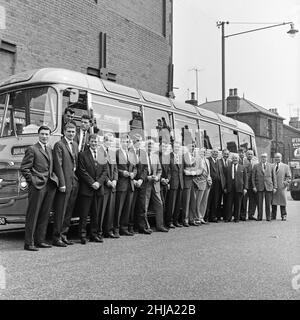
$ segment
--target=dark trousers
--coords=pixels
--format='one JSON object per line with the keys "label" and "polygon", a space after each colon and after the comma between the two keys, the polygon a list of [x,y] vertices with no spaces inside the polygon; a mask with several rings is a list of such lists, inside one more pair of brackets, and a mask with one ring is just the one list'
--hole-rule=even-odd
{"label": "dark trousers", "polygon": [[[254,217],[255,211],[256,211],[257,201],[257,194],[252,190],[254,189],[248,189],[246,195],[244,195],[242,200],[241,218],[245,218],[246,220],[246,215],[248,211],[248,219]],[[242,211],[243,207],[244,209],[244,211]]]}
{"label": "dark trousers", "polygon": [[257,194],[258,204],[257,202],[258,208],[258,220],[262,220],[263,214],[263,199],[265,199],[265,205],[266,219],[269,220],[270,220],[270,212],[272,197],[272,191],[268,191],[264,190],[265,191],[258,191]]}
{"label": "dark trousers", "polygon": [[61,240],[61,237],[67,234],[70,226],[72,214],[74,209],[78,192],[78,183],[75,179],[71,188],[67,188],[66,192],[61,192],[57,191],[54,201],[54,209],[55,213],[54,217],[53,234],[53,241]]}
{"label": "dark trousers", "polygon": [[233,185],[233,190],[227,194],[226,213],[225,218],[227,221],[231,221],[232,218],[232,214],[234,217],[234,221],[238,221],[240,220],[240,216],[242,199],[243,195],[242,192],[236,192],[235,188]]}
{"label": "dark trousers", "polygon": [[26,214],[25,231],[25,245],[33,245],[35,241],[35,243],[41,243],[45,241],[50,211],[54,198],[55,194],[56,186],[52,181],[48,181],[46,185],[42,189],[38,190],[34,186],[30,185],[28,195],[28,205]]}
{"label": "dark trousers", "polygon": [[141,202],[139,203],[138,224],[139,230],[149,229],[150,227],[147,216],[147,214],[150,202],[155,213],[156,224],[156,228],[160,228],[163,227],[163,204],[161,198],[160,192],[156,192],[152,182],[144,182],[145,186],[140,191],[138,200],[137,201]]}
{"label": "dark trousers", "polygon": [[128,231],[129,225],[129,218],[131,210],[133,196],[133,192],[129,187],[127,191],[117,191],[116,196],[116,208],[114,218],[114,223],[113,225],[114,231],[119,231],[119,229],[123,230],[124,231]]}
{"label": "dark trousers", "polygon": [[129,231],[138,230],[138,213],[140,209],[139,208],[139,204],[137,200],[139,197],[140,188],[136,188],[132,196],[132,202],[129,217],[129,224],[128,222],[129,227]]}
{"label": "dark trousers", "polygon": [[104,195],[100,197],[99,210],[99,219],[98,236],[102,237],[104,233],[106,235],[109,233],[113,231],[113,227],[114,219],[115,208],[116,192],[112,192],[110,188],[106,188],[109,189],[105,191]]}
{"label": "dark trousers", "polygon": [[178,223],[180,214],[180,212],[182,205],[182,189],[178,188],[179,189],[170,189],[168,192],[167,207],[166,224],[167,226],[171,224],[172,223]]}
{"label": "dark trousers", "polygon": [[[281,205],[280,204],[281,217],[285,217],[287,216],[286,207],[287,206]],[[277,205],[272,205],[272,219],[276,219],[277,213]]]}
{"label": "dark trousers", "polygon": [[185,223],[193,222],[195,218],[196,214],[196,193],[195,189],[194,184],[189,188],[184,188],[182,194],[182,222]]}
{"label": "dark trousers", "polygon": [[96,237],[97,235],[98,228],[99,210],[99,204],[98,197],[96,194],[92,197],[80,195],[79,200],[79,211],[80,215],[79,228],[78,227],[79,233],[79,237],[82,238],[86,238],[87,234],[86,228],[88,215],[90,214],[90,237]]}
{"label": "dark trousers", "polygon": [[219,209],[219,200],[222,192],[221,181],[217,180],[214,180],[212,184],[211,189],[209,195],[207,209],[207,217],[210,221],[214,220],[221,215],[218,213]]}
{"label": "dark trousers", "polygon": [[218,207],[216,213],[216,218],[220,220],[222,216],[225,220],[226,216],[227,200],[228,197],[226,193],[222,192],[222,189],[220,192]]}
{"label": "dark trousers", "polygon": [[168,212],[167,211],[167,206],[168,190],[168,186],[166,185],[161,185],[161,198],[163,205],[163,211],[164,223],[166,224]]}

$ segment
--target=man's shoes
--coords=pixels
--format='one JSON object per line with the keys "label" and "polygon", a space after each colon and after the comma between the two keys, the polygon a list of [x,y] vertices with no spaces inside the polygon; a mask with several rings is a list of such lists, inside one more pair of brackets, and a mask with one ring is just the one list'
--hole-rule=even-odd
{"label": "man's shoes", "polygon": [[73,241],[69,240],[65,237],[62,237],[61,241],[62,239],[62,243],[63,242],[67,245],[72,245],[75,243]]}
{"label": "man's shoes", "polygon": [[106,236],[108,238],[113,238],[113,239],[117,238],[113,232],[109,232]]}
{"label": "man's shoes", "polygon": [[81,238],[80,243],[83,245],[85,245],[87,242],[86,238]]}
{"label": "man's shoes", "polygon": [[103,239],[97,236],[96,237],[92,237],[90,238],[90,242],[94,242],[101,243],[103,242]]}
{"label": "man's shoes", "polygon": [[175,222],[173,225],[176,227],[183,227],[183,225],[178,222]]}
{"label": "man's shoes", "polygon": [[125,236],[132,236],[135,234],[133,233],[132,233],[126,230],[121,230],[120,233],[120,235]]}
{"label": "man's shoes", "polygon": [[192,226],[199,226],[195,221],[191,221],[190,223],[189,221],[189,225]]}
{"label": "man's shoes", "polygon": [[164,227],[161,227],[156,229],[158,232],[168,232],[169,230],[168,229]]}
{"label": "man's shoes", "polygon": [[138,233],[150,235],[150,234],[153,232],[148,229],[142,229],[138,231],[140,232]]}
{"label": "man's shoes", "polygon": [[255,217],[251,216],[247,219],[249,220],[253,220],[257,221],[257,219]]}
{"label": "man's shoes", "polygon": [[270,222],[271,220],[272,219],[268,218],[265,220]]}
{"label": "man's shoes", "polygon": [[218,223],[218,219],[216,218],[214,218],[210,220],[210,222],[217,223]]}
{"label": "man's shoes", "polygon": [[171,229],[174,229],[175,227],[176,226],[172,223],[170,223],[167,227]]}
{"label": "man's shoes", "polygon": [[58,247],[67,247],[67,243],[66,245],[62,240],[57,240],[53,241],[52,245]]}
{"label": "man's shoes", "polygon": [[246,221],[246,218],[242,218],[239,220],[243,221]]}
{"label": "man's shoes", "polygon": [[202,219],[201,221],[200,219],[200,223],[203,224],[208,224],[208,222],[206,222],[206,221]]}
{"label": "man's shoes", "polygon": [[24,246],[24,250],[31,251],[39,251],[39,250],[36,246],[32,245],[25,244]]}
{"label": "man's shoes", "polygon": [[51,245],[44,242],[40,242],[42,243],[38,243],[37,242],[36,247],[41,248],[52,248],[52,246]]}
{"label": "man's shoes", "polygon": [[224,219],[224,222],[227,223],[230,221],[228,219]]}
{"label": "man's shoes", "polygon": [[286,221],[286,216],[282,216],[282,221]]}
{"label": "man's shoes", "polygon": [[185,227],[189,227],[189,224],[186,222],[184,222],[183,225]]}
{"label": "man's shoes", "polygon": [[234,220],[235,223],[239,223],[239,220],[235,219]]}

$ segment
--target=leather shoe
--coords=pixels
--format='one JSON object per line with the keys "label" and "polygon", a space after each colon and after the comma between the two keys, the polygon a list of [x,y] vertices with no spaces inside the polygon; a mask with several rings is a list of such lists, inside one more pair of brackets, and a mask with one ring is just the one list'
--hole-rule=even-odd
{"label": "leather shoe", "polygon": [[189,224],[185,222],[183,224],[184,227],[189,227]]}
{"label": "leather shoe", "polygon": [[282,221],[286,221],[286,216],[282,216]]}
{"label": "leather shoe", "polygon": [[62,237],[62,242],[63,242],[67,245],[72,245],[75,243],[73,241],[69,240],[65,237]]}
{"label": "leather shoe", "polygon": [[175,225],[172,223],[171,222],[168,226],[168,228],[173,229],[175,228]]}
{"label": "leather shoe", "polygon": [[80,243],[81,241],[81,244],[85,245],[87,241],[86,238],[81,238]]}
{"label": "leather shoe", "polygon": [[90,242],[94,242],[101,243],[103,242],[103,239],[99,237],[92,237],[91,239],[90,237]]}
{"label": "leather shoe", "polygon": [[37,242],[36,247],[41,248],[51,248],[53,247],[49,244],[42,242],[43,243],[38,243]]}
{"label": "leather shoe", "polygon": [[183,225],[177,222],[175,222],[174,225],[176,227],[183,227]]}
{"label": "leather shoe", "polygon": [[120,233],[120,235],[127,236],[133,236],[134,234],[126,230],[121,230]]}
{"label": "leather shoe", "polygon": [[242,218],[239,220],[243,221],[246,221],[246,218]]}
{"label": "leather shoe", "polygon": [[36,246],[32,245],[29,245],[25,244],[24,246],[24,250],[31,251],[39,251],[39,250]]}
{"label": "leather shoe", "polygon": [[156,231],[161,232],[168,232],[169,230],[168,229],[164,227],[160,227],[159,229],[158,227]]}
{"label": "leather shoe", "polygon": [[106,237],[116,239],[114,238],[118,238],[113,234],[115,233],[111,232],[107,234]]}
{"label": "leather shoe", "polygon": [[210,220],[210,222],[217,223],[218,223],[219,220],[217,218],[213,218],[215,219]]}
{"label": "leather shoe", "polygon": [[200,220],[201,224],[209,224],[204,220]]}
{"label": "leather shoe", "polygon": [[249,217],[248,220],[253,220],[257,221],[258,220],[254,217]]}
{"label": "leather shoe", "polygon": [[148,229],[143,229],[138,231],[140,232],[138,233],[146,234],[150,235],[152,232]]}
{"label": "leather shoe", "polygon": [[66,245],[63,241],[60,240],[56,240],[58,241],[53,241],[52,245],[54,246],[61,247],[67,247],[67,243]]}

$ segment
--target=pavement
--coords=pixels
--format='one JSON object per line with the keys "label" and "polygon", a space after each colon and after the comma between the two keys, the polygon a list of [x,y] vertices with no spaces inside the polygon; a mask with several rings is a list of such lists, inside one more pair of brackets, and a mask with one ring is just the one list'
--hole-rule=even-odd
{"label": "pavement", "polygon": [[[122,299],[126,300],[139,299],[161,299],[172,300],[177,299],[190,300],[233,299],[252,300],[287,299],[300,300],[300,234],[300,202],[289,200],[287,209],[288,213],[287,221],[249,221],[237,223],[212,223],[198,227],[180,228],[173,229],[166,233],[155,232],[151,235],[137,234],[133,237],[122,237],[118,239],[105,239],[104,244],[88,243],[84,246],[79,243],[63,248],[42,249],[38,252],[23,251],[24,231],[0,233],[0,266],[6,267],[5,278],[5,286],[0,282],[0,299],[40,299],[44,300],[93,299]],[[293,267],[299,275],[292,273]],[[72,235],[76,240],[76,231]]]}

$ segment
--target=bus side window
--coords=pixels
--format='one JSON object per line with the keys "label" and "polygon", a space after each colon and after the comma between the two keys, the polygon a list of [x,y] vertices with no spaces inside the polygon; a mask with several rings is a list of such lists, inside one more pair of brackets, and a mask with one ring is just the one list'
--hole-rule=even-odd
{"label": "bus side window", "polygon": [[249,150],[250,148],[251,150],[251,139],[250,135],[240,132],[239,133],[239,146],[240,148],[244,148],[245,151]]}
{"label": "bus side window", "polygon": [[222,144],[223,149],[227,148],[230,152],[235,153],[237,153],[238,149],[238,136],[237,131],[221,126],[221,130]]}
{"label": "bus side window", "polygon": [[175,140],[179,142],[184,146],[188,146],[190,144],[194,144],[196,148],[200,148],[201,146],[199,132],[197,120],[192,118],[180,115],[175,115]]}
{"label": "bus side window", "polygon": [[216,148],[220,150],[221,148],[220,140],[219,125],[215,124],[205,121],[201,120],[199,124],[200,130],[201,143],[202,147],[203,147],[209,150]]}

